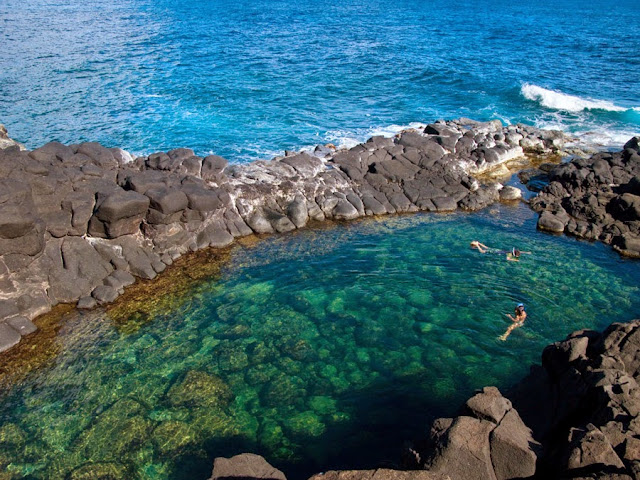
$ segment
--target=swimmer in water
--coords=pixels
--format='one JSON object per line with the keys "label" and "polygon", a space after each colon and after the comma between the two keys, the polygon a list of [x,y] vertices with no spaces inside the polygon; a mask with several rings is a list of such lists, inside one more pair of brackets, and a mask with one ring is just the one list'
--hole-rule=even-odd
{"label": "swimmer in water", "polygon": [[489,249],[490,248],[476,240],[472,241],[471,241],[470,245],[472,249],[476,249],[481,253],[486,253]]}
{"label": "swimmer in water", "polygon": [[511,252],[507,252],[506,258],[510,261],[519,261],[521,254],[529,254],[532,252],[524,252],[516,248],[512,248]]}
{"label": "swimmer in water", "polygon": [[510,334],[514,329],[519,327],[523,325],[527,315],[523,302],[515,306],[514,316],[509,314],[505,314],[513,323],[510,325],[503,335],[498,338],[504,342]]}

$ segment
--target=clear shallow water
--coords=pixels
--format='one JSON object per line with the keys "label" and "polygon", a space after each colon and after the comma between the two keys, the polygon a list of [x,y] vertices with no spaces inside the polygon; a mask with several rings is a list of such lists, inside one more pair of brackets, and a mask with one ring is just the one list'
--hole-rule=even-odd
{"label": "clear shallow water", "polygon": [[0,5],[0,64],[0,118],[13,136],[33,148],[53,139],[68,143],[96,141],[142,154],[186,145],[200,154],[215,152],[239,162],[319,143],[350,144],[376,133],[392,133],[405,124],[466,116],[482,120],[498,118],[506,122],[524,122],[579,132],[592,142],[619,147],[640,129],[640,40],[633,26],[637,13],[637,0],[532,2],[499,0],[442,2],[409,0],[390,2],[354,0],[314,0],[294,3],[282,1],[126,0],[120,2],[33,0],[4,0]]}
{"label": "clear shallow water", "polygon": [[[397,465],[403,440],[422,436],[433,417],[451,415],[475,388],[491,384],[505,389],[527,373],[530,364],[538,361],[542,347],[578,328],[602,329],[611,322],[640,316],[640,270],[637,262],[622,260],[607,247],[535,232],[535,216],[524,206],[498,208],[474,215],[414,215],[372,220],[269,238],[254,244],[234,247],[221,270],[194,283],[155,296],[149,291],[146,303],[119,306],[107,313],[71,314],[64,319],[55,342],[58,353],[1,396],[0,409],[0,464],[13,478],[96,478],[98,472],[110,471],[115,478],[168,479],[207,478],[213,457],[249,451],[261,453],[293,479],[331,468]],[[467,246],[472,238],[497,248],[516,246],[531,253],[517,263],[506,261],[503,255],[478,253]],[[504,316],[518,302],[525,302],[530,317],[505,343],[496,339],[510,323]]]}

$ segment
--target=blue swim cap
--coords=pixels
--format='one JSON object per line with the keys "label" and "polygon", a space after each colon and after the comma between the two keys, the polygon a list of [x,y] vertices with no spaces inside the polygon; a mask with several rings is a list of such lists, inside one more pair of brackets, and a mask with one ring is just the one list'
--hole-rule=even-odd
{"label": "blue swim cap", "polygon": [[519,307],[523,307],[524,309],[524,304],[523,303],[519,303],[517,306],[517,309]]}

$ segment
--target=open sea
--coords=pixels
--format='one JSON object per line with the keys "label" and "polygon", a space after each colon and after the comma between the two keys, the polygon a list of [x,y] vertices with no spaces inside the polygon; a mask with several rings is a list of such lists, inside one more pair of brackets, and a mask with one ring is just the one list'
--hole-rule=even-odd
{"label": "open sea", "polygon": [[[138,282],[110,307],[81,313],[67,306],[37,321],[40,330],[0,357],[0,479],[58,479],[195,480],[209,477],[213,458],[247,452],[260,453],[294,480],[333,468],[398,467],[404,442],[424,437],[433,418],[452,415],[476,388],[494,384],[504,391],[524,377],[545,346],[580,328],[602,329],[611,323],[640,317],[640,261],[621,258],[607,246],[536,231],[536,216],[525,203],[495,206],[477,213],[397,215],[307,229],[261,239],[247,238],[224,250],[207,250],[181,259],[152,282]],[[640,38],[637,27],[639,0],[547,1],[310,0],[306,2],[169,0],[1,0],[0,7],[0,119],[12,137],[34,149],[53,139],[67,144],[93,140],[141,154],[187,146],[202,155],[214,152],[239,163],[329,142],[347,147],[376,134],[390,135],[408,126],[461,117],[561,128],[596,148],[618,148],[640,130]],[[468,247],[473,238],[500,250],[516,247],[528,252],[519,262],[508,262],[503,254],[482,254]],[[521,301],[527,306],[528,320],[505,341],[498,339],[510,323],[505,314]]]}
{"label": "open sea", "polygon": [[92,140],[140,154],[186,146],[202,155],[214,152],[239,163],[321,143],[349,145],[375,134],[391,134],[408,125],[464,116],[480,120],[499,119],[506,123],[522,122],[574,132],[593,145],[619,148],[632,134],[640,134],[640,43],[636,26],[639,0],[567,0],[532,2],[524,0],[449,1],[413,0],[312,0],[301,2],[270,0],[115,0],[3,0],[0,4],[0,120],[14,137],[32,149],[54,139],[68,144]]}

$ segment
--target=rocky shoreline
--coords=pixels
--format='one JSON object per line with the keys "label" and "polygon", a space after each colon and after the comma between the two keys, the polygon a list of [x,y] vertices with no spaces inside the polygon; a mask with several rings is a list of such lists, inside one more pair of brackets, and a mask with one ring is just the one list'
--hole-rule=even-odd
{"label": "rocky shoreline", "polygon": [[566,136],[559,131],[546,131],[523,125],[504,126],[498,121],[483,123],[467,119],[429,124],[422,130],[403,131],[394,138],[375,137],[348,150],[319,145],[313,152],[287,153],[271,160],[235,165],[218,156],[198,157],[192,150],[181,148],[134,159],[125,151],[92,143],[66,146],[54,141],[30,152],[10,139],[3,128],[0,155],[0,352],[10,348],[36,329],[31,320],[60,303],[77,303],[78,308],[89,308],[115,300],[137,278],[152,279],[184,253],[210,247],[222,247],[231,244],[236,237],[290,231],[324,219],[350,220],[364,216],[423,211],[440,212],[481,209],[497,201],[517,201],[522,194],[516,187],[505,187],[493,180],[482,182],[482,176],[492,172],[504,172],[509,161],[522,161],[526,155],[564,155]]}
{"label": "rocky shoreline", "polygon": [[[458,417],[437,419],[433,424],[428,438],[406,451],[405,470],[330,471],[312,476],[309,480],[456,480],[538,478],[633,480],[640,477],[640,320],[634,320],[628,323],[614,323],[602,333],[588,330],[577,331],[569,335],[566,340],[549,345],[543,350],[541,366],[533,366],[529,375],[504,396],[494,387],[486,387],[465,402]],[[238,478],[287,480],[285,475],[271,466],[261,457],[251,454],[243,454],[229,459],[219,458],[215,460],[211,480]]]}
{"label": "rocky shoreline", "polygon": [[621,254],[629,257],[640,258],[640,137],[634,137],[625,144],[621,152],[604,152],[598,153],[587,159],[575,159],[568,163],[559,165],[549,172],[548,179],[549,183],[531,202],[532,209],[541,215],[537,224],[540,229],[558,233],[563,233],[590,240],[598,240],[611,245]]}

